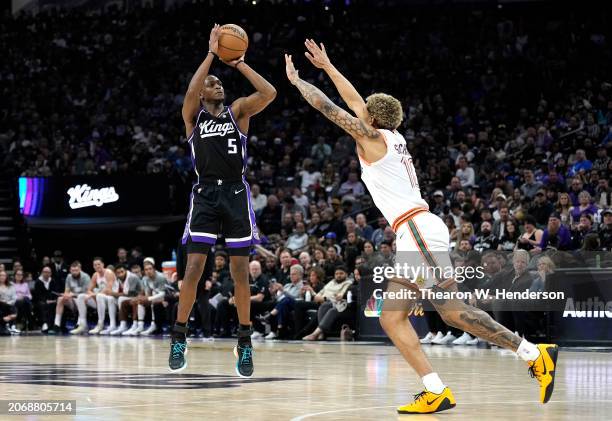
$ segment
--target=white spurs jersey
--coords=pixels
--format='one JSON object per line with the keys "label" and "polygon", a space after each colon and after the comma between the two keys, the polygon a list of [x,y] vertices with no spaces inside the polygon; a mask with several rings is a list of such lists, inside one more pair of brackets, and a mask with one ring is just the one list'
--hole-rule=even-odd
{"label": "white spurs jersey", "polygon": [[387,151],[384,157],[375,162],[371,163],[359,157],[362,170],[362,179],[368,188],[375,204],[387,220],[391,224],[394,231],[406,220],[418,213],[429,209],[427,202],[422,198],[412,158],[407,149],[406,141],[399,132],[382,129],[379,129],[387,146]]}

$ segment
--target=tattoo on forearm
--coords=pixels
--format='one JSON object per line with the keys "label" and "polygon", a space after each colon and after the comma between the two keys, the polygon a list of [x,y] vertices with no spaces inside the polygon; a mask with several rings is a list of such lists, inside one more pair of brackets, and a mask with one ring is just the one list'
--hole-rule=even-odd
{"label": "tattoo on forearm", "polygon": [[432,302],[446,323],[452,324],[455,327],[504,348],[516,351],[522,339],[514,334],[502,325],[493,320],[490,315],[482,310],[457,300],[450,300],[444,303],[438,302]]}
{"label": "tattoo on forearm", "polygon": [[300,79],[296,84],[297,87],[306,101],[312,106],[322,112],[327,118],[346,131],[355,136],[362,137],[376,138],[380,136],[379,132],[373,128],[367,126],[360,120],[352,116],[332,102],[321,90],[311,84]]}

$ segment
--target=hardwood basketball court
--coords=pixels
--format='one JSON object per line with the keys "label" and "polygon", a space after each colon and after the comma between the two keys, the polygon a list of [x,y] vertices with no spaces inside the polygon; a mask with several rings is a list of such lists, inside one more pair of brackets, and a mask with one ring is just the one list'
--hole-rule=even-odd
{"label": "hardwood basketball court", "polygon": [[167,372],[168,339],[153,338],[68,337],[23,336],[0,339],[0,399],[75,399],[77,406],[77,419],[141,419],[148,420],[195,419],[304,420],[308,419],[361,420],[383,419],[454,420],[494,419],[499,420],[608,420],[612,411],[612,355],[608,353],[564,350],[560,353],[555,393],[547,405],[538,404],[538,386],[528,375],[525,363],[505,350],[467,347],[426,346],[426,351],[436,369],[451,388],[457,400],[457,408],[434,415],[397,415],[394,407],[408,402],[422,387],[419,380],[393,347],[378,343],[321,343],[255,342],[256,373],[252,379],[241,379],[234,372],[233,341],[192,342],[188,356],[189,367],[178,376]]}

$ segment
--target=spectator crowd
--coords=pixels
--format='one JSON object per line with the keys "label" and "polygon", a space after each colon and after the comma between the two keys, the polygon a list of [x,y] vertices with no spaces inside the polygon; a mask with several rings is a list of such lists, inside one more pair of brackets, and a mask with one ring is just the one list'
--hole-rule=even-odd
{"label": "spectator crowd", "polygon": [[[332,5],[328,10],[308,2],[282,6],[262,2],[217,8],[188,4],[165,11],[157,9],[97,13],[80,10],[46,12],[41,15],[2,16],[0,44],[7,57],[0,66],[0,89],[5,99],[0,106],[0,147],[8,174],[29,176],[163,173],[180,185],[189,185],[192,175],[191,160],[185,148],[180,109],[189,78],[206,53],[208,33],[213,22],[235,21],[247,30],[251,41],[246,60],[273,82],[279,93],[276,101],[250,124],[248,175],[253,205],[264,241],[250,264],[253,322],[259,335],[316,339],[354,327],[358,284],[376,266],[393,260],[394,232],[375,207],[362,181],[352,140],[310,109],[287,85],[282,64],[282,52],[298,53],[306,36],[325,42],[331,58],[364,95],[384,90],[400,99],[405,113],[401,131],[415,164],[423,196],[448,227],[454,265],[480,265],[491,270],[481,284],[521,279],[520,287],[542,289],[547,275],[570,262],[605,267],[612,249],[612,191],[610,186],[612,135],[612,55],[609,13],[575,12],[570,20],[564,9],[535,4],[493,9],[460,8],[443,15],[431,8],[413,9],[389,4],[385,14],[373,14],[363,5]],[[75,314],[75,333],[151,334],[172,321],[181,277],[165,278],[154,263],[120,259],[109,268],[100,260],[57,268],[60,255],[25,273],[16,261],[9,272],[0,270],[0,309],[7,329],[20,330],[12,325],[41,326],[47,333],[65,329],[64,309]],[[221,248],[214,254],[214,268],[203,281],[193,320],[199,336],[231,336],[236,322],[227,257]],[[440,320],[427,313],[431,333],[423,340],[438,343],[475,343],[473,338],[446,328]],[[236,97],[249,92],[250,86],[229,67],[217,62],[211,71],[223,80],[229,95]],[[303,75],[338,100],[328,80],[305,61],[297,63]],[[503,320],[524,334],[537,334],[534,318]]]}

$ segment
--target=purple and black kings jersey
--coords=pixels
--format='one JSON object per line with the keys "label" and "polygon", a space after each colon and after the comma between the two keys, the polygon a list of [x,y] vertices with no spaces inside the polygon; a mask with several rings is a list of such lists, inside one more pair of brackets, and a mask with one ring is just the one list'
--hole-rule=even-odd
{"label": "purple and black kings jersey", "polygon": [[188,139],[191,149],[191,153],[194,169],[198,178],[198,183],[202,180],[230,180],[240,179],[245,175],[247,158],[246,147],[247,136],[241,132],[236,122],[230,107],[226,106],[218,116],[212,115],[203,108],[199,111],[193,132]]}

